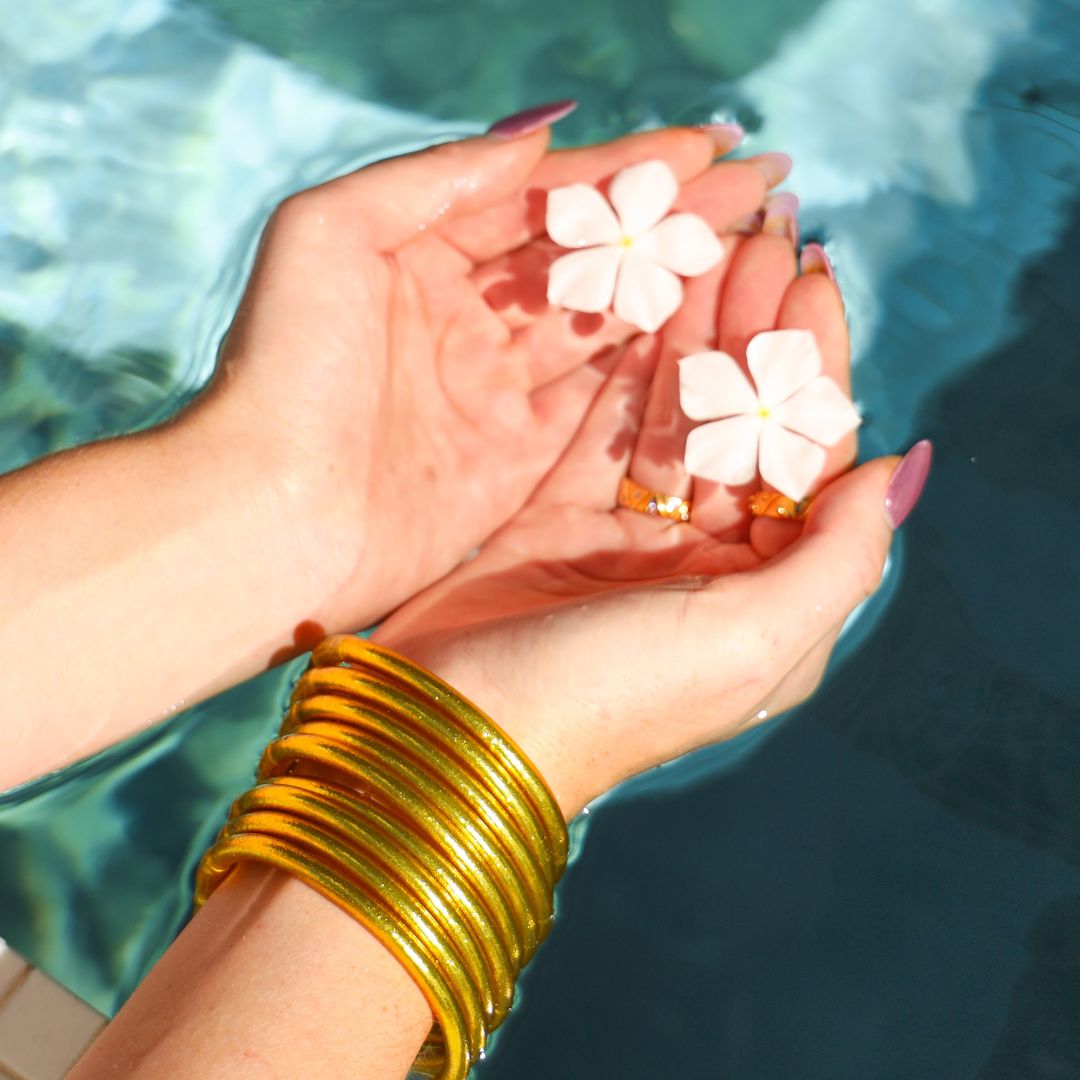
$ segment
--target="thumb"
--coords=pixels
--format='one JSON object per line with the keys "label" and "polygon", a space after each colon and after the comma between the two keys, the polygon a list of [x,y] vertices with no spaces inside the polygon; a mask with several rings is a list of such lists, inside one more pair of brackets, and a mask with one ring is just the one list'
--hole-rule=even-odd
{"label": "thumb", "polygon": [[549,142],[549,127],[545,126],[512,139],[487,135],[439,145],[372,164],[322,186],[311,193],[335,202],[365,244],[379,251],[392,251],[431,227],[465,214],[490,207],[516,193],[543,157]]}
{"label": "thumb", "polygon": [[[931,454],[929,442],[918,443],[903,459],[888,457],[873,460],[833,481],[816,497],[800,538],[754,573],[754,594],[775,610],[786,612],[791,626],[808,641],[820,639],[877,589],[895,529],[919,497],[929,471]],[[902,502],[903,514],[897,512]]]}

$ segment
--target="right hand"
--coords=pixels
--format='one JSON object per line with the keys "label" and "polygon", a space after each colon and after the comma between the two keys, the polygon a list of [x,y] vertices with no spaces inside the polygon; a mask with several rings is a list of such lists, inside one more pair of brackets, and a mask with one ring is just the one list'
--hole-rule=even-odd
{"label": "right hand", "polygon": [[[640,338],[628,346],[573,444],[529,504],[467,564],[390,617],[375,637],[430,668],[483,708],[518,741],[546,777],[568,818],[599,793],[630,775],[712,741],[725,739],[804,700],[819,681],[845,618],[879,583],[892,535],[883,500],[896,458],[879,459],[843,476],[855,452],[853,436],[831,450],[822,490],[804,525],[747,517],[745,490],[695,482],[693,523],[671,524],[613,506],[618,480],[627,472],[649,487],[685,496],[692,486],[680,463],[687,424],[677,409],[675,357],[716,345],[737,356],[753,333],[772,328],[810,328],[823,351],[827,374],[847,386],[848,342],[840,295],[824,273],[795,277],[794,250],[776,235],[742,240],[728,266],[691,283],[686,305],[657,339]],[[644,387],[658,364],[647,406]]]}

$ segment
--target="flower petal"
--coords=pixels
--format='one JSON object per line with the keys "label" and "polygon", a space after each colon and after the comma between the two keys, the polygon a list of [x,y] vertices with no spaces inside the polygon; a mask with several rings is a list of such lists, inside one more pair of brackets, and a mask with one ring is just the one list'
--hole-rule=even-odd
{"label": "flower petal", "polygon": [[697,276],[711,269],[724,258],[724,249],[715,233],[702,218],[690,213],[679,213],[668,217],[639,237],[635,242],[636,249],[662,266],[685,277]]}
{"label": "flower petal", "polygon": [[688,355],[679,360],[680,405],[685,415],[694,420],[711,420],[739,414],[758,415],[758,401],[748,378],[733,358],[722,352],[711,351]]}
{"label": "flower petal", "polygon": [[685,468],[690,475],[730,485],[739,485],[751,482],[757,474],[758,445],[762,422],[757,416],[736,416],[700,426],[691,431],[687,439],[685,454]]}
{"label": "flower petal", "polygon": [[618,216],[623,235],[635,238],[640,236],[659,222],[671,208],[678,193],[678,181],[670,167],[664,161],[652,160],[623,169],[615,176],[610,185],[609,196]]}
{"label": "flower petal", "polygon": [[762,405],[770,408],[789,397],[821,373],[822,365],[820,353],[812,333],[806,330],[779,330],[759,333],[747,344],[747,359]]}
{"label": "flower petal", "polygon": [[649,333],[656,331],[680,306],[683,296],[681,280],[674,274],[631,249],[624,249],[614,297],[614,311],[619,318]]}
{"label": "flower petal", "polygon": [[848,398],[834,381],[825,376],[818,376],[790,397],[773,408],[770,415],[777,423],[824,446],[832,446],[861,423],[861,418]]}
{"label": "flower petal", "polygon": [[617,244],[623,235],[619,223],[607,200],[592,186],[578,183],[550,190],[547,197],[546,226],[550,238],[562,247],[577,248],[602,244]]}
{"label": "flower petal", "polygon": [[567,309],[584,312],[603,312],[610,307],[615,289],[617,273],[623,257],[621,248],[606,246],[572,252],[557,259],[550,265],[546,297],[550,303]]}
{"label": "flower petal", "polygon": [[815,443],[769,420],[763,422],[760,439],[759,470],[764,481],[791,499],[798,501],[805,497],[813,483],[821,473],[825,463],[826,455],[824,449]]}

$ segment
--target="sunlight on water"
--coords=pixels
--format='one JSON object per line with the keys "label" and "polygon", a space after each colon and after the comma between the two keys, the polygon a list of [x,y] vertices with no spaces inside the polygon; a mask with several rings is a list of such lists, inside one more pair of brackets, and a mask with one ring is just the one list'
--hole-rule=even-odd
{"label": "sunlight on water", "polygon": [[[884,588],[851,623],[826,686],[797,718],[651,773],[593,808],[586,845],[560,896],[560,926],[523,983],[522,1003],[478,1073],[486,1077],[717,1075],[772,1080],[1046,1080],[1080,1073],[1080,904],[1080,669],[1077,665],[1080,396],[1076,394],[1080,231],[1080,8],[1075,0],[926,0],[887,6],[852,0],[771,0],[738,8],[705,0],[461,0],[333,0],[281,6],[230,0],[0,0],[0,468],[166,415],[207,379],[263,220],[281,196],[363,162],[477,128],[524,105],[575,94],[583,106],[557,130],[570,143],[664,122],[739,118],[751,132],[746,152],[781,148],[794,155],[805,237],[826,240],[844,291],[856,349],[855,395],[864,414],[863,454],[901,451],[921,436],[937,443],[932,485],[897,550]],[[289,673],[273,673],[194,709],[108,755],[0,799],[0,933],[100,1008],[114,1009],[187,916],[190,871],[279,716]]]}

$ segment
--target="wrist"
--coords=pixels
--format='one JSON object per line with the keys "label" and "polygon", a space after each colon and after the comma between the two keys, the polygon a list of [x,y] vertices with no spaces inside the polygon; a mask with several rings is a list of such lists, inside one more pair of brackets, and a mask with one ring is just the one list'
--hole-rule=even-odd
{"label": "wrist", "polygon": [[470,641],[466,632],[454,640],[442,635],[429,639],[396,635],[380,627],[371,639],[392,649],[432,672],[489,716],[523,751],[549,788],[567,822],[590,801],[611,785],[601,779],[607,766],[598,755],[583,750],[576,739],[566,737],[566,732],[560,729],[560,719],[565,717],[566,708],[536,700],[530,678],[517,679],[501,662]]}
{"label": "wrist", "polygon": [[311,446],[302,433],[256,417],[250,403],[215,386],[187,412],[159,432],[161,437],[173,440],[214,474],[218,488],[246,518],[246,527],[265,567],[267,587],[281,596],[279,621],[272,629],[278,643],[275,661],[300,653],[328,633],[351,631],[375,621],[389,606],[380,591],[377,577],[367,572],[367,567],[381,565],[368,537],[356,481],[334,453]]}

